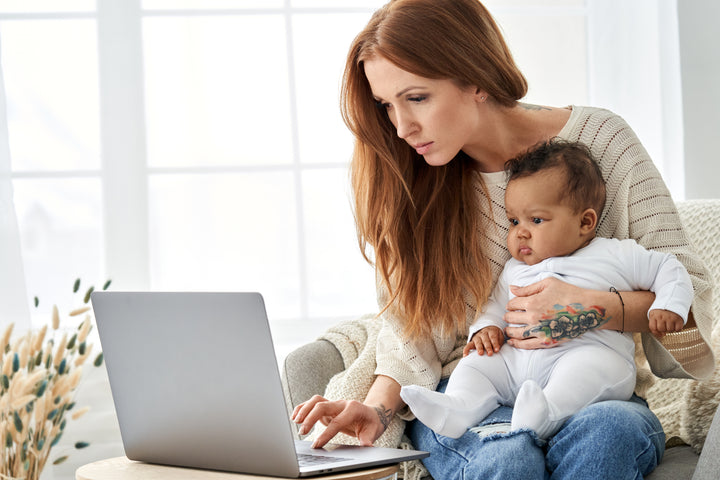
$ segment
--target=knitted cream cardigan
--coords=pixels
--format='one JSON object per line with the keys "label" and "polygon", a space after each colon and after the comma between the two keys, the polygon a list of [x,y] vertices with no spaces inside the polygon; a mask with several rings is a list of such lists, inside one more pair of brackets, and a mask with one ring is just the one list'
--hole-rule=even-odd
{"label": "knitted cream cardigan", "polygon": [[[670,195],[656,168],[635,134],[622,118],[606,110],[573,106],[570,118],[558,136],[573,141],[581,141],[589,147],[600,166],[606,183],[607,197],[606,205],[598,227],[598,236],[623,239],[633,238],[646,248],[673,253],[684,264],[691,276],[695,293],[692,309],[697,327],[667,335],[660,341],[649,334],[638,335],[638,380],[636,391],[644,397],[655,380],[646,365],[659,377],[688,378],[707,378],[713,373],[714,359],[710,344],[712,326],[711,283],[706,269],[691,247]],[[401,385],[415,384],[434,389],[441,377],[448,376],[457,364],[467,337],[467,331],[448,333],[436,331],[431,337],[411,342],[403,338],[399,321],[388,314],[381,319],[366,318],[341,324],[330,330],[324,337],[335,344],[343,356],[347,370],[332,379],[326,392],[326,397],[363,400],[376,374],[392,377]],[[497,225],[492,219],[504,219],[504,173],[479,174],[488,189],[489,199],[485,197],[479,184],[477,189],[481,214],[485,220],[485,243],[495,282],[509,256],[505,241],[508,229],[502,221]],[[398,416],[376,444],[397,446],[402,437],[403,421]],[[472,321],[473,303],[468,296],[468,326]],[[406,478],[416,477],[419,472],[406,472]],[[355,440],[348,437],[337,440],[350,443]],[[406,419],[412,418],[408,411],[400,416]],[[378,299],[382,306],[382,288]],[[667,432],[669,437],[680,432]]]}
{"label": "knitted cream cardigan", "polygon": [[[649,333],[642,335],[642,345],[653,372],[659,377],[700,378],[709,376],[714,366],[714,360],[709,345],[712,325],[711,306],[711,285],[706,269],[690,245],[670,195],[656,168],[635,134],[622,118],[606,110],[586,107],[573,107],[570,118],[558,136],[573,141],[580,141],[587,145],[600,166],[606,183],[607,201],[597,229],[598,236],[618,239],[633,238],[646,248],[675,254],[691,275],[695,296],[692,309],[698,328],[665,336],[660,342]],[[440,378],[449,375],[459,359],[467,337],[467,331],[448,333],[435,331],[431,337],[411,342],[403,337],[400,321],[385,314],[377,348],[377,374],[389,376],[402,385],[415,384],[434,389]],[[495,283],[509,256],[506,246],[507,229],[504,208],[505,181],[503,172],[480,175],[489,191],[489,203],[478,185],[479,206],[485,222],[484,232],[486,252],[490,260]],[[473,320],[473,300],[468,297],[468,326]],[[644,376],[638,386],[638,393],[643,393],[647,387]]]}

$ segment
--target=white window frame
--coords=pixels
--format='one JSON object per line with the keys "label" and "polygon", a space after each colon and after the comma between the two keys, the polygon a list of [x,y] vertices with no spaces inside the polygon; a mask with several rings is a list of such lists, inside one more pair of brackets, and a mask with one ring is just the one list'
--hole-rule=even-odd
{"label": "white window frame", "polygon": [[[316,8],[294,8],[289,0],[285,0],[282,7],[260,9],[143,11],[140,0],[97,0],[96,12],[32,13],[0,14],[0,20],[92,18],[97,21],[99,69],[101,165],[99,171],[26,172],[12,171],[13,178],[91,177],[100,179],[103,191],[103,206],[105,269],[109,277],[116,279],[115,288],[147,289],[151,287],[150,266],[148,184],[148,176],[181,171],[181,169],[148,168],[146,138],[142,30],[143,18],[151,16],[236,15],[269,13],[284,15],[288,42],[287,55],[291,108],[293,160],[287,166],[247,167],[212,167],[215,172],[254,170],[286,169],[293,172],[296,192],[297,229],[294,233],[299,247],[299,282],[301,305],[297,318],[291,320],[296,325],[317,324],[316,332],[339,319],[310,319],[308,312],[308,278],[305,254],[305,230],[302,173],[311,169],[347,169],[347,164],[313,164],[299,161],[299,135],[292,40],[292,19],[294,15],[348,12],[371,13],[372,8],[339,6]],[[588,103],[623,110],[622,101],[606,96],[614,91],[613,85],[604,84],[592,73],[617,67],[599,50],[600,34],[609,18],[607,13],[622,5],[625,0],[587,0],[585,5],[545,7],[532,3],[508,7],[492,4],[488,7],[494,14],[551,16],[556,15],[584,15],[588,24]],[[665,154],[661,166],[668,168],[666,179],[678,198],[682,198],[683,172],[682,133],[682,115],[663,115],[665,139]],[[661,80],[663,98],[638,99],[638,103],[667,101],[671,112],[682,110],[677,95],[679,67],[672,64],[672,54],[660,67],[666,74]],[[651,9],[659,20],[649,27],[655,33],[676,23],[673,11],[675,0],[665,0],[658,5],[654,0],[642,0],[642,4],[634,9],[638,16],[647,18],[645,9]],[[675,42],[672,36],[659,35],[661,49],[672,49]],[[198,167],[190,172],[208,171]],[[632,118],[628,118],[632,126],[637,124]]]}

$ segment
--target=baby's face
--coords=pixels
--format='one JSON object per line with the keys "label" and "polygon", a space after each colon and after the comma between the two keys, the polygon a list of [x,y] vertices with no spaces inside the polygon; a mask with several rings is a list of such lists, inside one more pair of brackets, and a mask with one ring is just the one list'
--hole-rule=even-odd
{"label": "baby's face", "polygon": [[505,195],[505,205],[508,219],[510,223],[507,241],[508,250],[515,259],[533,265],[548,258],[569,255],[584,245],[589,238],[581,232],[582,212],[578,212],[562,201],[561,190],[563,186],[562,176],[551,170],[512,180],[508,185]]}

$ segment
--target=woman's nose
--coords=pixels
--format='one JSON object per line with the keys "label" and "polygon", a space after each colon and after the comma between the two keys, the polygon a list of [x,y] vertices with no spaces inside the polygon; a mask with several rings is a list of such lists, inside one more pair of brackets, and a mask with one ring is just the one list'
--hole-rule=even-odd
{"label": "woman's nose", "polygon": [[410,115],[398,112],[396,115],[396,124],[397,134],[399,138],[406,139],[417,130],[417,125],[414,120]]}

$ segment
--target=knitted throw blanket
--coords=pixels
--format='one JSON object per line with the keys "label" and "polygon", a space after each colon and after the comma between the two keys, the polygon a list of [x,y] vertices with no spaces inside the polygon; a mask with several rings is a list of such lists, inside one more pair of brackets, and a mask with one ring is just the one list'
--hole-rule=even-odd
{"label": "knitted throw blanket", "polygon": [[[651,408],[661,421],[666,434],[668,446],[684,443],[690,445],[697,453],[701,451],[715,412],[720,402],[720,364],[716,363],[715,369],[711,377],[705,381],[654,378],[654,383],[645,394]],[[720,312],[720,293],[717,288],[720,275],[720,200],[692,200],[678,203],[678,212],[695,251],[699,253],[714,281],[715,288],[712,304],[712,312]],[[712,333],[711,343],[716,360],[720,358],[720,322],[715,321]]]}

